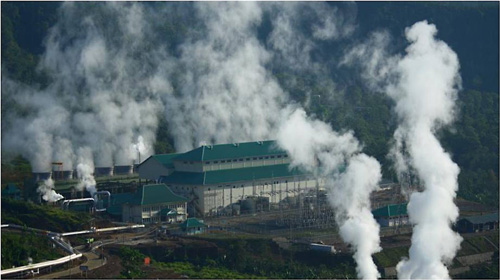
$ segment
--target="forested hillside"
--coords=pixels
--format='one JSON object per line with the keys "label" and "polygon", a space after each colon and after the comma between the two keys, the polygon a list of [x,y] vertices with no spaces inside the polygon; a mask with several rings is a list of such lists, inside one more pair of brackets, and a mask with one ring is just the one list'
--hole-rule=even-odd
{"label": "forested hillside", "polygon": [[[498,78],[499,74],[498,39],[498,2],[482,3],[437,2],[425,3],[400,2],[378,3],[363,2],[357,3],[356,26],[352,41],[340,42],[336,46],[326,43],[313,55],[313,59],[333,62],[326,65],[326,73],[336,83],[333,95],[331,85],[318,80],[317,76],[312,77],[280,67],[271,68],[274,77],[296,103],[307,103],[306,110],[320,119],[326,121],[336,130],[353,130],[356,136],[364,145],[364,151],[382,163],[384,177],[391,179],[397,178],[391,168],[391,163],[387,156],[396,124],[396,118],[392,110],[394,104],[382,93],[369,90],[353,69],[339,68],[337,56],[342,55],[343,49],[364,38],[372,31],[384,29],[390,33],[394,43],[392,47],[395,52],[403,53],[407,43],[404,38],[404,29],[419,20],[426,19],[439,29],[438,37],[449,45],[458,55],[461,67],[462,87],[459,93],[457,119],[453,126],[439,132],[442,142],[460,168],[459,183],[459,195],[467,199],[498,206],[499,148]],[[43,88],[50,80],[50,74],[37,71],[37,64],[44,49],[44,40],[50,27],[57,22],[59,2],[2,2],[2,75],[28,85],[36,84]],[[162,30],[166,46],[175,54],[187,31],[187,25],[193,22],[186,13],[175,19],[166,19]],[[174,152],[174,142],[163,114],[159,119],[155,153]],[[26,172],[26,165],[21,172],[2,160],[2,179],[17,178],[9,173]],[[264,18],[258,34],[263,45],[268,44],[269,34],[266,29],[269,19]],[[6,110],[24,110],[12,107],[11,101],[2,94],[2,116]]]}

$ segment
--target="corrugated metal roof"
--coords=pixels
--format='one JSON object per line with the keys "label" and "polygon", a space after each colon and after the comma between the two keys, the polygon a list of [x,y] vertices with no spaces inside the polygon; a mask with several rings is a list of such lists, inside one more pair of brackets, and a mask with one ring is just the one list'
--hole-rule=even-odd
{"label": "corrugated metal roof", "polygon": [[145,185],[139,188],[137,194],[139,195],[138,202],[142,205],[162,204],[167,203],[186,202],[189,200],[172,192],[170,188],[163,184],[153,184],[151,185]]}
{"label": "corrugated metal roof", "polygon": [[407,203],[402,203],[404,204],[394,204],[385,206],[372,211],[372,214],[376,217],[390,217],[403,215],[407,215]]}
{"label": "corrugated metal roof", "polygon": [[493,222],[498,222],[499,220],[499,212],[497,211],[498,212],[483,215],[463,217],[461,218],[467,220],[470,222],[474,224],[481,224]]}
{"label": "corrugated metal roof", "polygon": [[250,142],[230,144],[209,145],[205,145],[180,155],[175,158],[175,160],[192,161],[197,161],[199,162],[204,161],[226,159],[231,159],[249,157],[273,155],[286,153],[283,149],[278,148],[275,141],[261,141],[257,142]]}
{"label": "corrugated metal roof", "polygon": [[196,185],[207,185],[245,181],[289,177],[304,175],[308,174],[296,168],[289,170],[289,164],[281,164],[279,165],[270,165],[255,167],[242,168],[211,171],[196,173],[198,172],[181,172],[177,171],[168,176],[164,176],[160,177],[160,182],[167,184]]}

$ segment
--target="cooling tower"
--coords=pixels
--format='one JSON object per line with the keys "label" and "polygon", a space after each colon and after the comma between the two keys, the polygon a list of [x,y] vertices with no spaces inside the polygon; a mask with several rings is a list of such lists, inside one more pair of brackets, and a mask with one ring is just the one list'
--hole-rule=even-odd
{"label": "cooling tower", "polygon": [[98,177],[113,176],[113,167],[96,167],[94,173],[95,176]]}
{"label": "cooling tower", "polygon": [[33,172],[33,179],[36,181],[41,181],[46,180],[50,178],[51,178],[52,172]]}
{"label": "cooling tower", "polygon": [[114,167],[114,174],[117,175],[121,175],[132,174],[133,172],[133,165],[118,165]]}

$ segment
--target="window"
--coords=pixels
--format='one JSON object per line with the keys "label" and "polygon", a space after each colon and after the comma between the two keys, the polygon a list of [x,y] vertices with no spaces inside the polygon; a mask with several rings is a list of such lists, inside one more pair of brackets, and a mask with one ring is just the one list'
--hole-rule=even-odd
{"label": "window", "polygon": [[235,188],[234,184],[233,186],[233,190]]}
{"label": "window", "polygon": [[209,191],[212,189],[208,188],[208,192]]}
{"label": "window", "polygon": [[282,157],[287,158],[288,158],[288,155],[285,155]]}
{"label": "window", "polygon": [[244,159],[239,159],[239,161],[244,161]]}
{"label": "window", "polygon": [[257,157],[253,157],[253,160],[257,160]]}
{"label": "window", "polygon": [[250,158],[246,158],[246,161],[250,161],[252,159]]}
{"label": "window", "polygon": [[269,159],[269,156],[266,156],[265,159]]}
{"label": "window", "polygon": [[221,160],[221,163],[225,163],[225,160]]}
{"label": "window", "polygon": [[211,163],[208,161],[206,162],[204,163],[208,165]]}
{"label": "window", "polygon": [[276,158],[274,156],[270,156],[271,160],[272,159]]}
{"label": "window", "polygon": [[237,159],[233,159],[232,162],[237,162]]}
{"label": "window", "polygon": [[278,154],[277,158],[281,158],[283,156],[279,155]]}
{"label": "window", "polygon": [[214,164],[217,164],[218,162],[219,161],[214,161]]}
{"label": "window", "polygon": [[189,162],[185,161],[182,163],[186,164]]}
{"label": "window", "polygon": [[259,160],[262,160],[263,158],[264,157],[259,157]]}

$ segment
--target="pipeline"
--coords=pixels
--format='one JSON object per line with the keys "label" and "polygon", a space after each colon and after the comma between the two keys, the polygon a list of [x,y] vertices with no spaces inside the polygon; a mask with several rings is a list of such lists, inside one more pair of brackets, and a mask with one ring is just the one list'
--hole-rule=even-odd
{"label": "pipeline", "polygon": [[[111,203],[111,193],[108,191],[97,191],[97,192],[93,194],[94,203],[95,211],[97,212],[106,211],[106,210],[108,206],[109,207]],[[106,208],[97,208],[98,196],[99,195],[107,195],[108,197],[107,207],[104,207]]]}
{"label": "pipeline", "polygon": [[80,199],[74,199],[64,200],[62,203],[62,209],[68,210],[69,208],[70,203],[75,202],[92,201],[95,206],[95,202],[94,198],[82,198]]}

